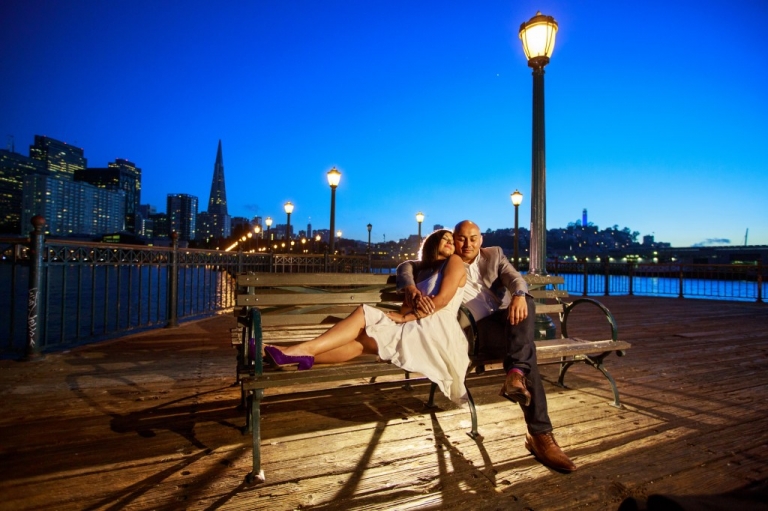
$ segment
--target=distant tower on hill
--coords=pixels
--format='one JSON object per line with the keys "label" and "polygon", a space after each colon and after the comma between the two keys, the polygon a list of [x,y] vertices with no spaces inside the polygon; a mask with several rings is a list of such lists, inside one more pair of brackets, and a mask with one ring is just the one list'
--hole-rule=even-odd
{"label": "distant tower on hill", "polygon": [[211,233],[214,238],[227,238],[231,233],[231,220],[228,214],[225,184],[221,139],[219,141],[213,176],[207,213],[210,219],[211,229]]}
{"label": "distant tower on hill", "polygon": [[587,210],[588,209],[584,208],[582,214],[582,225],[586,227],[587,225]]}

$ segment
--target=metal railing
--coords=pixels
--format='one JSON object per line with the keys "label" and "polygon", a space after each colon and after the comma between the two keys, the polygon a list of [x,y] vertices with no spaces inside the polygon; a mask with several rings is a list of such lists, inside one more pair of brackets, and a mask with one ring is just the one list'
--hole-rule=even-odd
{"label": "metal railing", "polygon": [[612,296],[625,295],[637,295],[667,297],[753,301],[763,303],[768,287],[768,281],[765,268],[760,261],[756,264],[712,264],[658,263],[640,264],[632,262],[623,263],[595,262],[563,262],[555,260],[547,263],[547,270],[550,274],[564,276],[566,290],[571,294]]}
{"label": "metal railing", "polygon": [[[202,317],[234,307],[236,275],[246,272],[307,273],[393,273],[396,265],[393,260],[376,260],[367,255],[283,254],[231,252],[180,248],[175,240],[170,248],[47,240],[37,228],[28,238],[0,239],[0,281],[3,291],[0,295],[0,355],[34,357],[45,351],[111,338],[142,329],[177,326],[178,321]],[[765,268],[761,265],[644,264],[596,262],[564,262],[555,260],[548,263],[548,273],[565,277],[565,288],[573,295],[638,295],[754,301],[762,302],[766,291]]]}

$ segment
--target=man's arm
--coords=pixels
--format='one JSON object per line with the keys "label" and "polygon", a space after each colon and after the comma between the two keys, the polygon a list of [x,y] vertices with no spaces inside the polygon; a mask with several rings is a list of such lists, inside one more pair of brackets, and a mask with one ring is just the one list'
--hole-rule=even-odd
{"label": "man's arm", "polygon": [[396,286],[398,291],[404,292],[404,302],[405,306],[410,308],[415,309],[418,302],[421,297],[421,294],[415,285],[414,272],[415,274],[417,261],[406,261],[398,265],[396,272]]}
{"label": "man's arm", "polygon": [[519,295],[521,291],[526,294],[528,293],[528,286],[522,275],[516,270],[505,255],[500,247],[492,247],[498,251],[499,259],[499,277],[502,283],[509,291],[512,296]]}
{"label": "man's arm", "polygon": [[528,307],[526,298],[528,295],[528,286],[522,275],[516,270],[505,255],[500,247],[493,247],[498,250],[499,260],[499,276],[503,284],[510,293],[512,297],[511,302],[508,308],[508,321],[513,325],[520,323],[528,316]]}

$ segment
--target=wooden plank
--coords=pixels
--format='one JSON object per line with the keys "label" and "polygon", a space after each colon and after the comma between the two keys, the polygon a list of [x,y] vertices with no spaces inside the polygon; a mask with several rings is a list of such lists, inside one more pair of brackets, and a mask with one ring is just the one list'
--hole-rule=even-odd
{"label": "wooden plank", "polygon": [[558,276],[541,275],[537,275],[525,274],[523,277],[529,286],[558,285],[564,284],[564,277]]}
{"label": "wooden plank", "polygon": [[535,314],[559,314],[563,313],[564,308],[564,304],[547,304],[535,303]]}
{"label": "wooden plank", "polygon": [[535,299],[548,299],[563,298],[567,298],[569,295],[567,291],[557,290],[549,290],[535,289],[528,292]]}
{"label": "wooden plank", "polygon": [[375,376],[382,376],[398,374],[404,375],[404,371],[395,365],[384,362],[370,362],[366,363],[351,363],[329,366],[317,366],[307,371],[266,371],[261,375],[257,376],[243,377],[243,387],[248,390],[275,387],[303,385],[325,382],[336,382],[363,378],[368,379]]}
{"label": "wooden plank", "polygon": [[236,306],[250,306],[263,307],[293,305],[298,306],[306,305],[329,304],[349,304],[378,303],[382,301],[382,297],[381,293],[373,293],[339,292],[339,293],[295,294],[238,294]]}
{"label": "wooden plank", "polygon": [[386,285],[390,275],[325,273],[313,274],[302,273],[292,274],[266,273],[260,273],[237,275],[237,286],[262,287],[291,286],[339,286],[362,285]]}

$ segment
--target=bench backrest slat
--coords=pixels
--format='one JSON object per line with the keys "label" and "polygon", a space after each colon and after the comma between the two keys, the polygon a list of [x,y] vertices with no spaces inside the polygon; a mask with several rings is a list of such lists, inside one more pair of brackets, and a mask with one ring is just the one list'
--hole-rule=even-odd
{"label": "bench backrest slat", "polygon": [[383,286],[387,284],[389,275],[357,274],[344,274],[336,273],[316,274],[298,273],[294,274],[270,273],[260,273],[237,275],[237,285],[245,287],[269,287],[292,286],[330,286],[379,285]]}
{"label": "bench backrest slat", "polygon": [[348,304],[379,303],[386,300],[386,294],[379,292],[360,292],[348,291],[350,292],[326,293],[310,293],[306,294],[300,293],[268,294],[239,294],[237,297],[237,306],[254,306],[259,307],[282,306],[290,305],[294,306]]}

